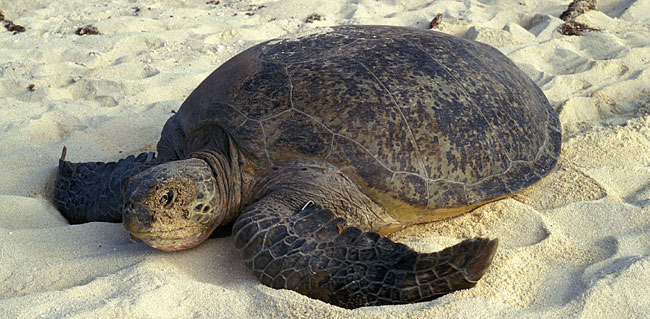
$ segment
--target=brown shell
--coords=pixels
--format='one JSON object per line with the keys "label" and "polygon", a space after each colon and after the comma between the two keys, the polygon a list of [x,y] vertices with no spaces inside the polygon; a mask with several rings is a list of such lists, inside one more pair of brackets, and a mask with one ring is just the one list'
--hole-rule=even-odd
{"label": "brown shell", "polygon": [[553,168],[560,152],[561,132],[558,117],[539,88],[505,56],[490,46],[437,32],[412,28],[381,26],[342,26],[299,38],[274,40],[254,46],[225,63],[208,77],[185,102],[178,114],[183,130],[189,131],[201,123],[215,121],[229,132],[243,150],[263,167],[305,163],[337,167],[355,181],[375,200],[396,214],[399,220],[424,220],[433,214],[444,215],[513,193],[536,182]]}

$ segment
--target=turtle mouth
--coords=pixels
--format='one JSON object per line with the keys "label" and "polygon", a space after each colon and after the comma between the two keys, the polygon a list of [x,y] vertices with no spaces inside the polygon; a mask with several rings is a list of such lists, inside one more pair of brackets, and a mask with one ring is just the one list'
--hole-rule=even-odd
{"label": "turtle mouth", "polygon": [[151,233],[131,233],[130,237],[132,241],[136,242],[140,239],[142,241],[150,247],[164,251],[178,251],[187,249],[192,248],[200,244],[202,241],[199,236],[195,236],[188,238],[162,238]]}
{"label": "turtle mouth", "polygon": [[147,232],[131,232],[129,233],[131,241],[136,242],[137,242],[138,239],[142,240],[151,235],[151,233]]}
{"label": "turtle mouth", "polygon": [[178,233],[179,229],[174,231],[152,232],[151,231],[145,232],[131,232],[129,233],[131,241],[136,242],[140,240],[149,246],[164,251],[177,251],[192,248],[198,245],[208,238],[211,232],[210,231],[204,232],[198,232],[189,236],[173,236],[174,233]]}

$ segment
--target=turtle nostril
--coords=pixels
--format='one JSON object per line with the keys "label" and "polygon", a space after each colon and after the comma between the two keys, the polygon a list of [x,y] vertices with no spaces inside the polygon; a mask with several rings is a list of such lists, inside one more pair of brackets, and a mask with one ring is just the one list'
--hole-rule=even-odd
{"label": "turtle nostril", "polygon": [[204,205],[200,204],[196,206],[195,206],[194,210],[198,212],[200,212],[202,210],[203,206]]}

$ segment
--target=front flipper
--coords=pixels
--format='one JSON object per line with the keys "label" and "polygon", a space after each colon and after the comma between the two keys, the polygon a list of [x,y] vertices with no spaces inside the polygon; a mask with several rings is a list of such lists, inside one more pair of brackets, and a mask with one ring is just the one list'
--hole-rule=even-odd
{"label": "front flipper", "polygon": [[234,226],[235,245],[239,249],[246,264],[263,283],[274,288],[293,290],[307,296],[349,309],[365,306],[412,303],[431,300],[456,290],[473,287],[486,271],[496,251],[498,241],[480,238],[467,240],[439,252],[422,254],[373,232],[363,232],[355,227],[347,226],[345,219],[335,217],[331,211],[312,204],[295,213],[280,202],[265,198],[252,206],[239,217]]}
{"label": "front flipper", "polygon": [[154,164],[154,153],[142,153],[137,156],[130,156],[117,162],[96,162],[72,163],[65,160],[66,148],[64,147],[62,155],[60,159],[55,186],[55,205],[64,217],[72,224],[76,224],[99,221],[106,222],[121,222],[122,191],[129,177],[140,172]]}

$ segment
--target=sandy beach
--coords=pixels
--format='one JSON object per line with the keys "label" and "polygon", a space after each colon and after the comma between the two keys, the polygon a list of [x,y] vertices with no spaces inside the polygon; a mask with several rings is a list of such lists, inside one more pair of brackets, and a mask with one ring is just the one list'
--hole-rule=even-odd
{"label": "sandy beach", "polygon": [[[0,21],[0,223],[0,318],[547,318],[646,318],[650,312],[650,35],[650,2],[646,0],[600,0],[597,8],[572,17],[568,25],[559,17],[569,6],[570,0],[435,0],[360,0],[350,1],[288,0],[200,0],[34,1],[0,0],[4,21]],[[493,45],[510,58],[542,89],[559,115],[563,134],[562,154],[555,171],[539,183],[515,196],[490,203],[454,219],[409,227],[389,236],[421,252],[432,252],[475,236],[499,238],[499,249],[488,272],[475,288],[452,293],[430,302],[346,310],[285,290],[275,290],[260,283],[245,267],[230,238],[210,239],[195,249],[167,254],[131,240],[121,224],[99,223],[69,225],[52,204],[56,167],[64,144],[70,161],[111,161],[154,149],[164,123],[198,84],[218,66],[245,49],[265,40],[318,27],[348,24],[386,24],[428,29],[438,13],[443,15],[434,30]]]}

